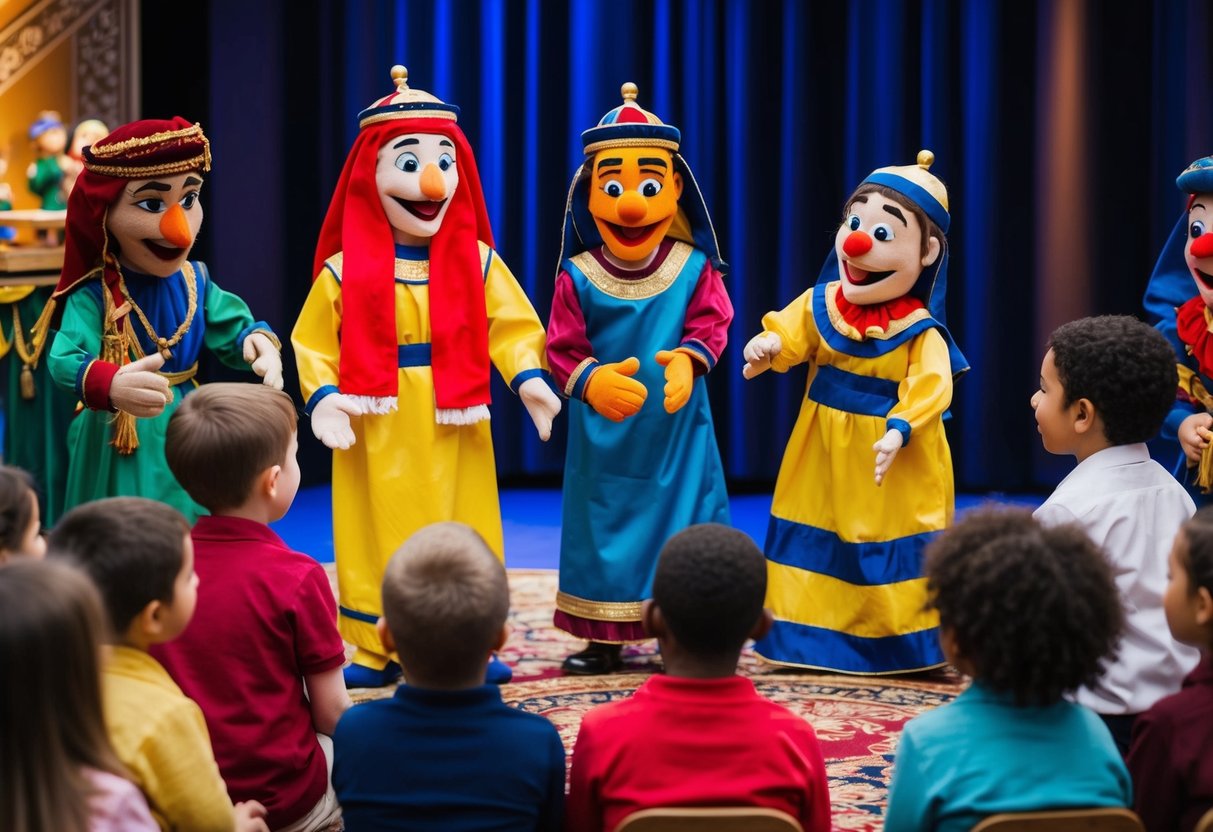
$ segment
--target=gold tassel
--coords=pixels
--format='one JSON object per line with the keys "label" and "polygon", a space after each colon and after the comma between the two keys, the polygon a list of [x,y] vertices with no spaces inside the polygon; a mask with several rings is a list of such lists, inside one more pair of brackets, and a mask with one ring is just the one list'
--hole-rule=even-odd
{"label": "gold tassel", "polygon": [[1200,488],[1202,494],[1208,494],[1213,488],[1213,442],[1203,449],[1197,472],[1196,483]]}
{"label": "gold tassel", "polygon": [[25,364],[22,369],[20,375],[20,393],[22,398],[27,401],[35,398],[36,391],[33,374],[29,365]]}
{"label": "gold tassel", "polygon": [[139,444],[136,426],[136,417],[128,413],[120,411],[116,414],[114,421],[114,437],[111,443],[117,450],[120,455],[131,455],[138,448]]}
{"label": "gold tassel", "polygon": [[[102,339],[101,360],[121,366],[127,363],[129,358],[131,338],[129,327],[119,328],[114,312],[112,299],[108,290],[103,290],[106,308],[105,323],[105,332]],[[136,426],[136,417],[120,410],[113,419],[114,434],[110,444],[122,455],[131,455],[140,446]]]}

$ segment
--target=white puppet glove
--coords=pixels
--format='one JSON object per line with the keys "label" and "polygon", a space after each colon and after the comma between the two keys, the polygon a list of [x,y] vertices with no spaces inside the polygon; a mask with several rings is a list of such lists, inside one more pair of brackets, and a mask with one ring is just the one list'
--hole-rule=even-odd
{"label": "white puppet glove", "polygon": [[519,387],[518,394],[535,426],[540,439],[546,442],[550,438],[553,421],[562,409],[561,401],[552,391],[543,378],[536,377],[525,380]]}
{"label": "white puppet glove", "polygon": [[252,369],[262,379],[262,383],[277,390],[283,390],[283,366],[280,352],[268,336],[261,332],[253,332],[244,339],[243,346],[243,359],[250,364]]}
{"label": "white puppet glove", "polygon": [[174,397],[171,386],[166,378],[157,372],[165,362],[164,356],[158,351],[120,367],[112,379],[109,394],[111,404],[118,410],[140,418],[151,418],[161,414]]}
{"label": "white puppet glove", "polygon": [[311,416],[312,430],[317,439],[331,449],[349,449],[356,441],[349,417],[363,415],[363,409],[348,396],[338,393],[333,393],[326,396],[313,408]]}
{"label": "white puppet glove", "polygon": [[877,452],[876,458],[875,477],[876,485],[880,485],[899,451],[903,447],[904,440],[902,432],[890,428],[884,436],[873,445],[873,450]]}
{"label": "white puppet glove", "polygon": [[782,341],[779,335],[771,332],[763,332],[751,339],[743,350],[743,356],[747,362],[743,370],[743,376],[747,379],[753,378],[769,369],[771,364],[771,359],[778,355],[782,349]]}

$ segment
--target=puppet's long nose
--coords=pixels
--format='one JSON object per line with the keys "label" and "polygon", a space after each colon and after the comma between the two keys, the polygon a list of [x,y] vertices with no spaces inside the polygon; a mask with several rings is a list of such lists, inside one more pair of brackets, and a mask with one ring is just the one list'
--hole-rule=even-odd
{"label": "puppet's long nose", "polygon": [[187,249],[191,248],[193,243],[193,236],[185,212],[179,203],[171,206],[165,213],[160,221],[159,228],[162,237],[178,248]]}
{"label": "puppet's long nose", "polygon": [[445,199],[447,195],[445,180],[436,165],[428,163],[422,172],[420,182],[421,191],[427,199],[435,201]]}
{"label": "puppet's long nose", "polygon": [[1213,233],[1205,233],[1191,241],[1190,252],[1193,257],[1198,258],[1203,258],[1213,256]]}
{"label": "puppet's long nose", "polygon": [[872,239],[867,233],[857,230],[850,233],[843,243],[843,251],[849,257],[859,257],[871,250],[873,243]]}
{"label": "puppet's long nose", "polygon": [[640,194],[633,191],[623,193],[616,205],[618,216],[626,223],[634,223],[643,220],[647,214],[648,210],[647,202]]}

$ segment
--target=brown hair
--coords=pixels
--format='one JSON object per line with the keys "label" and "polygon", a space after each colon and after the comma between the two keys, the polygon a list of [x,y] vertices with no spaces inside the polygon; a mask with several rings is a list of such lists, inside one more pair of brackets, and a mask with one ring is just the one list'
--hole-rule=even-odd
{"label": "brown hair", "polygon": [[434,684],[460,684],[484,668],[488,651],[493,649],[509,612],[509,590],[504,567],[477,532],[462,523],[448,522],[429,525],[411,536],[390,560],[385,572],[382,593],[384,616],[407,676],[412,672]]}
{"label": "brown hair", "polygon": [[85,767],[126,776],[109,742],[103,718],[97,634],[105,631],[104,615],[98,593],[85,575],[67,565],[49,561],[22,560],[0,570],[0,669],[5,680],[0,686],[0,759],[5,760],[5,774],[0,779],[0,828],[14,832],[85,832],[88,828],[88,801],[91,790]]}
{"label": "brown hair", "polygon": [[16,553],[21,546],[33,516],[33,502],[36,498],[35,486],[32,477],[25,471],[14,466],[0,465],[0,562],[4,562],[6,553]]}
{"label": "brown hair", "polygon": [[166,435],[165,453],[168,464],[177,480],[193,499],[212,512],[239,506],[249,497],[258,475],[272,466],[285,463],[291,439],[297,428],[297,414],[289,394],[259,384],[239,383],[214,383],[201,386],[187,396],[170,419]]}
{"label": "brown hair", "polygon": [[935,222],[929,218],[925,212],[904,195],[886,186],[872,183],[859,185],[846,202],[843,214],[844,223],[858,197],[873,193],[878,194],[895,203],[913,214],[917,220],[921,231],[920,248],[920,256],[925,257],[928,251],[929,238],[934,237],[939,240],[941,254],[946,248],[946,242],[943,232]]}

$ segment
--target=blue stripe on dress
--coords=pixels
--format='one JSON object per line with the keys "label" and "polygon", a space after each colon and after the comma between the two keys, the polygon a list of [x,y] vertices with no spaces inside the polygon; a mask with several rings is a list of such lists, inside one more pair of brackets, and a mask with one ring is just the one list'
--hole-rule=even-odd
{"label": "blue stripe on dress", "polygon": [[339,613],[343,616],[364,623],[377,624],[379,616],[354,610],[343,606],[339,606]]}
{"label": "blue stripe on dress", "polygon": [[857,586],[879,586],[922,578],[923,548],[938,532],[927,532],[887,541],[859,543],[844,541],[834,532],[772,516],[769,524],[765,548],[768,559],[779,564],[835,578]]}
{"label": "blue stripe on dress", "polygon": [[898,403],[898,383],[894,381],[851,373],[827,364],[819,366],[806,396],[812,401],[840,411],[884,418]]}
{"label": "blue stripe on dress", "polygon": [[432,343],[415,343],[398,346],[398,368],[430,366],[432,362]]}
{"label": "blue stripe on dress", "polygon": [[778,656],[778,663],[864,674],[872,674],[872,668],[881,668],[880,673],[895,673],[926,669],[943,664],[945,660],[938,642],[938,628],[933,628],[903,635],[870,638],[784,621],[776,621],[770,632],[754,645],[754,651],[764,658]]}

